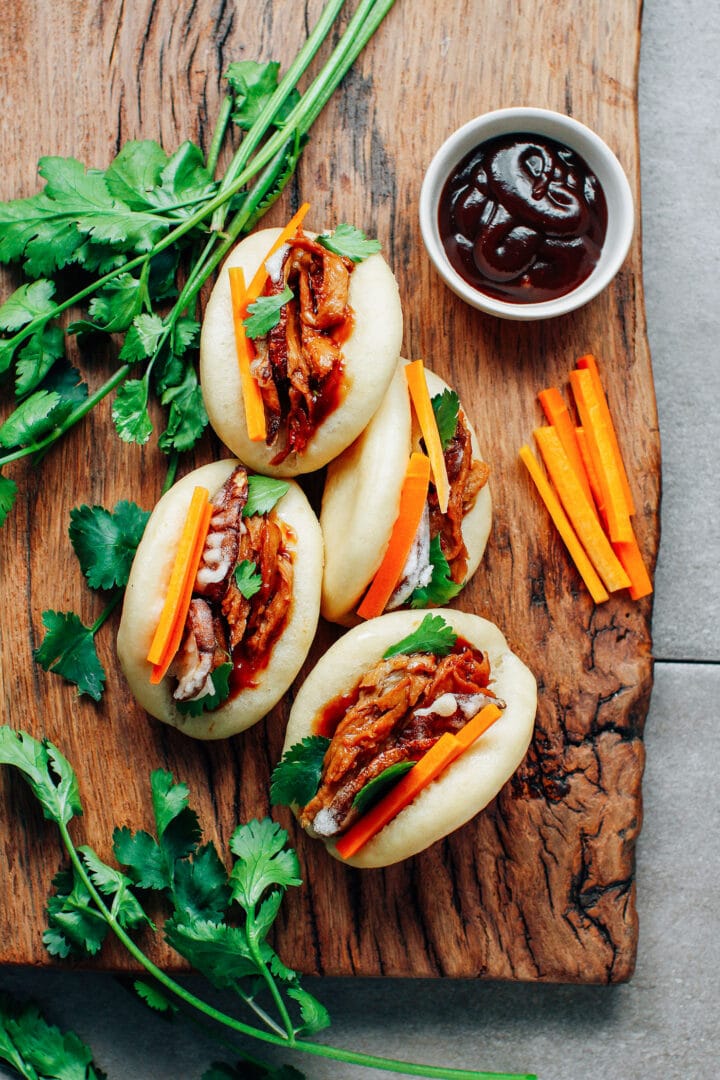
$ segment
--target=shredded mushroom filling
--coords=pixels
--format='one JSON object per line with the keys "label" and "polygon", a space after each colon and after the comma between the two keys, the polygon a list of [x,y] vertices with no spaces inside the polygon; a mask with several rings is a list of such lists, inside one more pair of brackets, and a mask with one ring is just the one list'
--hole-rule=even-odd
{"label": "shredded mushroom filling", "polygon": [[[256,355],[250,368],[260,388],[266,417],[268,446],[279,446],[272,464],[280,464],[291,452],[302,453],[319,425],[338,403],[341,390],[343,362],[341,342],[352,316],[348,300],[350,276],[354,265],[351,260],[334,254],[317,242],[306,237],[298,237],[282,249],[268,267],[270,274],[264,295],[278,295],[289,285],[294,297],[281,307],[279,323],[264,337],[254,341]],[[284,445],[279,445],[281,432],[284,436]]]}
{"label": "shredded mushroom filling", "polygon": [[[285,542],[284,528],[274,514],[242,516],[248,493],[247,471],[238,466],[213,498],[210,525],[194,587],[181,645],[168,673],[178,681],[173,695],[177,701],[197,700],[216,693],[212,672],[222,665],[232,662],[236,670],[252,672],[262,666],[288,618],[292,598],[293,562]],[[252,563],[261,578],[260,589],[250,598],[245,597],[235,579],[235,566],[246,561]]]}
{"label": "shredded mushroom filling", "polygon": [[354,798],[366,784],[397,762],[418,760],[434,745],[444,732],[457,732],[489,702],[504,707],[489,688],[490,668],[486,655],[466,643],[458,643],[453,653],[441,658],[428,654],[399,655],[379,661],[363,676],[350,695],[350,702],[332,738],[324,759],[320,786],[317,793],[300,814],[301,823],[320,836],[328,837],[343,833],[360,814],[353,806]]}

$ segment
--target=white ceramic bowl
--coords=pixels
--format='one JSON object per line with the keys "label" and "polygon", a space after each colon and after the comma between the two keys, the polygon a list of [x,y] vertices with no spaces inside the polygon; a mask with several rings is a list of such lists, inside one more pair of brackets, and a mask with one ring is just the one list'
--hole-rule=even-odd
{"label": "white ceramic bowl", "polygon": [[[420,194],[420,222],[424,243],[435,268],[450,288],[469,304],[483,311],[506,319],[535,320],[561,315],[580,307],[598,295],[609,283],[620,268],[627,254],[634,228],[634,207],[629,183],[620,163],[605,142],[585,125],[563,114],[538,108],[519,107],[498,110],[476,117],[454,132],[437,151],[426,172]],[[451,265],[441,240],[438,223],[438,204],[446,179],[462,159],[483,141],[515,132],[534,134],[551,138],[575,151],[595,174],[605,194],[608,218],[606,236],[598,262],[592,272],[579,286],[559,298],[533,303],[514,303],[493,298],[467,283]]]}

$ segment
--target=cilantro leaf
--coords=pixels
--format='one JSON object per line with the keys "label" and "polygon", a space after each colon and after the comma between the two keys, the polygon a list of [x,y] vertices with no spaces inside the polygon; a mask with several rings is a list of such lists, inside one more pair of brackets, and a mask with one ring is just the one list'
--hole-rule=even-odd
{"label": "cilantro leaf", "polygon": [[446,450],[456,433],[459,409],[459,396],[454,390],[445,389],[442,393],[434,396],[431,401],[440,437],[443,450]]}
{"label": "cilantro leaf", "polygon": [[133,834],[128,827],[114,829],[113,836],[113,852],[118,862],[126,868],[133,883],[140,888],[162,891],[172,886],[171,868],[164,852],[154,837],[142,829]]}
{"label": "cilantro leaf", "polygon": [[151,314],[141,314],[136,316],[128,330],[124,343],[119,355],[120,360],[131,363],[152,357],[166,332],[166,327],[164,321],[159,315]]}
{"label": "cilantro leaf", "polygon": [[63,357],[65,350],[63,330],[57,325],[43,327],[29,339],[19,354],[16,369],[16,395],[20,397],[35,389],[47,375],[57,360]]}
{"label": "cilantro leaf", "polygon": [[362,231],[354,226],[347,223],[340,223],[332,233],[318,235],[318,242],[327,249],[335,254],[348,258],[355,262],[361,262],[371,255],[380,251],[382,246],[379,240],[368,239]]}
{"label": "cilantro leaf", "polygon": [[16,500],[18,488],[15,482],[10,478],[0,475],[0,527],[3,525]]}
{"label": "cilantro leaf", "polygon": [[269,818],[255,820],[236,828],[230,840],[230,849],[237,858],[230,875],[233,898],[247,911],[254,907],[268,888],[278,886],[284,890],[291,885],[300,885],[299,864],[295,850],[285,847],[289,835],[280,825]]}
{"label": "cilantro leaf", "polygon": [[314,797],[318,790],[322,772],[323,761],[331,740],[326,737],[318,735],[310,735],[287,749],[279,763],[275,766],[271,778],[270,797],[271,805],[295,805],[304,806]]}
{"label": "cilantro leaf", "polygon": [[267,514],[289,490],[289,482],[251,473],[248,477],[248,494],[246,504],[242,512],[242,517],[248,517],[257,514]]}
{"label": "cilantro leaf", "polygon": [[150,514],[138,507],[135,503],[123,500],[117,503],[112,512],[99,505],[91,506],[84,505],[72,509],[70,515],[69,536],[83,572],[91,588],[108,590],[116,587],[124,587],[127,583],[131,566]]}
{"label": "cilantro leaf", "polygon": [[9,765],[18,769],[40,803],[46,819],[67,824],[73,816],[83,814],[76,775],[72,767],[54,745],[46,741],[41,742],[24,732],[17,732],[7,726],[0,726],[0,764]]}
{"label": "cilantro leaf", "polygon": [[199,698],[175,702],[176,707],[181,714],[193,716],[199,716],[220,706],[230,695],[230,678],[233,668],[232,661],[217,666],[212,672],[212,680],[214,691]]}
{"label": "cilantro leaf", "polygon": [[410,606],[414,608],[421,608],[431,606],[442,606],[457,595],[461,590],[463,586],[452,579],[449,564],[442,550],[440,536],[438,535],[431,540],[429,556],[432,567],[432,576],[428,585],[416,588],[410,596]]}
{"label": "cilantro leaf", "polygon": [[415,761],[406,760],[395,762],[369,781],[358,791],[353,800],[352,807],[358,810],[360,814],[365,813],[372,805],[380,800],[399,779],[414,767]]}
{"label": "cilantro leaf", "polygon": [[96,320],[95,326],[84,323],[74,323],[69,327],[69,331],[76,332],[81,328],[98,329],[110,334],[125,331],[139,315],[144,297],[142,282],[127,271],[118,275],[97,292],[90,302],[88,310],[92,319]]}
{"label": "cilantro leaf", "polygon": [[130,890],[131,880],[120,871],[104,863],[90,847],[82,846],[77,849],[81,854],[94,885],[103,895],[112,897],[112,913],[124,929],[135,929],[144,923],[153,926],[152,922],[145,913],[137,899]]}
{"label": "cilantro leaf", "polygon": [[101,698],[106,677],[95,648],[93,630],[85,626],[74,612],[63,613],[50,610],[42,613],[42,620],[47,632],[42,643],[34,652],[34,657],[44,670],[58,674],[78,687],[78,695],[87,694],[98,702]]}
{"label": "cilantro leaf", "polygon": [[127,380],[119,389],[112,407],[112,418],[115,424],[117,432],[121,440],[130,443],[146,444],[153,430],[148,410],[148,390],[147,383],[143,380]]}
{"label": "cilantro leaf", "polygon": [[11,331],[17,331],[37,317],[52,315],[55,306],[53,300],[55,293],[55,284],[46,278],[20,285],[0,307],[0,329]]}
{"label": "cilantro leaf", "polygon": [[197,815],[189,806],[189,792],[186,783],[175,783],[172,774],[159,768],[151,773],[152,800],[158,838],[173,860],[190,854],[195,848],[201,833]]}
{"label": "cilantro leaf", "polygon": [[248,306],[248,315],[243,321],[247,338],[253,339],[264,336],[280,322],[281,310],[293,297],[292,291],[287,284],[282,292],[268,296],[261,296],[253,303]]}
{"label": "cilantro leaf", "polygon": [[27,1077],[61,1080],[101,1080],[105,1075],[92,1067],[92,1052],[74,1032],[61,1030],[44,1019],[35,1005],[31,1004],[19,1006],[4,997],[0,999],[0,1058],[15,1068],[20,1075]]}
{"label": "cilantro leaf", "polygon": [[61,394],[53,390],[43,389],[37,391],[19,405],[4,422],[0,428],[0,445],[9,448],[31,446],[37,443],[54,428],[60,425],[72,410],[72,403],[64,401]]}
{"label": "cilantro leaf", "polygon": [[[225,75],[234,97],[233,122],[243,130],[249,130],[277,88],[278,82],[279,63],[273,60],[265,64],[250,60],[231,63]],[[274,122],[275,126],[280,126],[285,118],[301,98],[297,90],[293,90],[275,115]]]}
{"label": "cilantro leaf", "polygon": [[186,920],[173,916],[165,922],[164,930],[166,941],[219,989],[231,988],[238,980],[259,974],[258,966],[250,948],[244,928],[234,927],[208,920]]}
{"label": "cilantro leaf", "polygon": [[299,1004],[303,1024],[297,1033],[302,1037],[316,1034],[330,1026],[330,1017],[324,1005],[308,992],[299,986],[294,986],[287,990],[288,996],[294,999]]}
{"label": "cilantro leaf", "polygon": [[178,1012],[178,1006],[164,995],[157,985],[148,983],[143,980],[135,980],[133,984],[133,988],[138,996],[147,1006],[155,1011],[162,1013],[174,1014]]}
{"label": "cilantro leaf", "polygon": [[201,437],[208,423],[208,419],[203,400],[201,388],[194,368],[188,365],[184,370],[182,381],[178,385],[168,386],[161,395],[161,405],[170,406],[166,430],[159,437],[159,448],[166,453],[174,451],[183,452],[190,450]]}
{"label": "cilantro leaf", "polygon": [[132,140],[125,143],[105,173],[106,186],[111,196],[121,201],[133,210],[147,210],[151,205],[149,193],[159,185],[162,172],[168,161],[167,155],[160,145],[152,140]]}
{"label": "cilantro leaf", "polygon": [[417,652],[426,653],[432,653],[438,656],[443,656],[450,652],[456,643],[457,636],[450,625],[441,616],[427,614],[415,631],[396,644],[388,648],[383,655],[384,659],[401,654],[409,654]]}
{"label": "cilantro leaf", "polygon": [[256,564],[249,560],[243,560],[235,566],[233,573],[235,583],[242,596],[248,599],[252,598],[262,588],[262,576],[258,570]]}
{"label": "cilantro leaf", "polygon": [[192,858],[176,862],[175,868],[172,900],[176,911],[185,920],[189,919],[216,922],[221,921],[230,901],[230,892],[226,869],[216,850],[212,844],[206,844],[200,848]]}
{"label": "cilantro leaf", "polygon": [[66,957],[79,954],[94,955],[101,949],[108,930],[108,925],[101,913],[94,909],[91,895],[75,870],[59,872],[55,877],[53,883],[57,893],[49,897],[47,906],[48,928],[43,935],[43,940],[51,955]]}

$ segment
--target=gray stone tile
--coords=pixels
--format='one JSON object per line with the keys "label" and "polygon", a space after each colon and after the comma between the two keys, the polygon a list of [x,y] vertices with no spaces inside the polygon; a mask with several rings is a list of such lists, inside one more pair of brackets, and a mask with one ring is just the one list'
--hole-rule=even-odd
{"label": "gray stone tile", "polygon": [[663,451],[662,539],[656,581],[654,628],[655,655],[660,658],[718,660],[720,648],[716,627],[720,616],[720,491],[718,453],[720,442],[720,392],[718,271],[720,267],[720,179],[717,119],[720,109],[720,79],[716,68],[720,49],[720,6],[699,0],[652,0],[644,8],[640,74],[640,115],[644,284]]}

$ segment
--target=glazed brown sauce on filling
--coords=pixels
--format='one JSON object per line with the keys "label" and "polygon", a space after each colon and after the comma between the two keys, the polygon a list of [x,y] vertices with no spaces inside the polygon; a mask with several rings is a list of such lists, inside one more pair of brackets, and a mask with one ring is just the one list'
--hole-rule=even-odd
{"label": "glazed brown sauce on filling", "polygon": [[[339,695],[329,701],[316,716],[313,725],[313,734],[332,739],[345,716],[348,709],[355,705],[359,697],[359,680],[357,685],[347,693]],[[475,650],[473,646],[464,638],[458,637],[451,651],[453,653],[461,653],[467,649]]]}
{"label": "glazed brown sauce on filling", "polygon": [[[284,631],[291,616],[293,600],[291,599],[284,616],[268,639],[267,646],[261,653],[249,653],[243,639],[232,652],[233,667],[230,676],[228,701],[233,699],[246,689],[255,689],[258,685],[257,680],[260,673],[268,667],[274,645]],[[287,541],[296,542],[296,534],[287,524],[283,522],[283,543],[278,552],[278,558],[287,557],[294,563],[292,552],[285,546]]]}
{"label": "glazed brown sauce on filling", "polygon": [[607,204],[601,185],[584,160],[574,151],[552,139],[522,132],[490,139],[472,150],[448,177],[440,197],[438,219],[441,240],[452,266],[468,284],[489,296],[512,303],[542,302],[566,295],[588,278],[598,261],[607,230]]}

